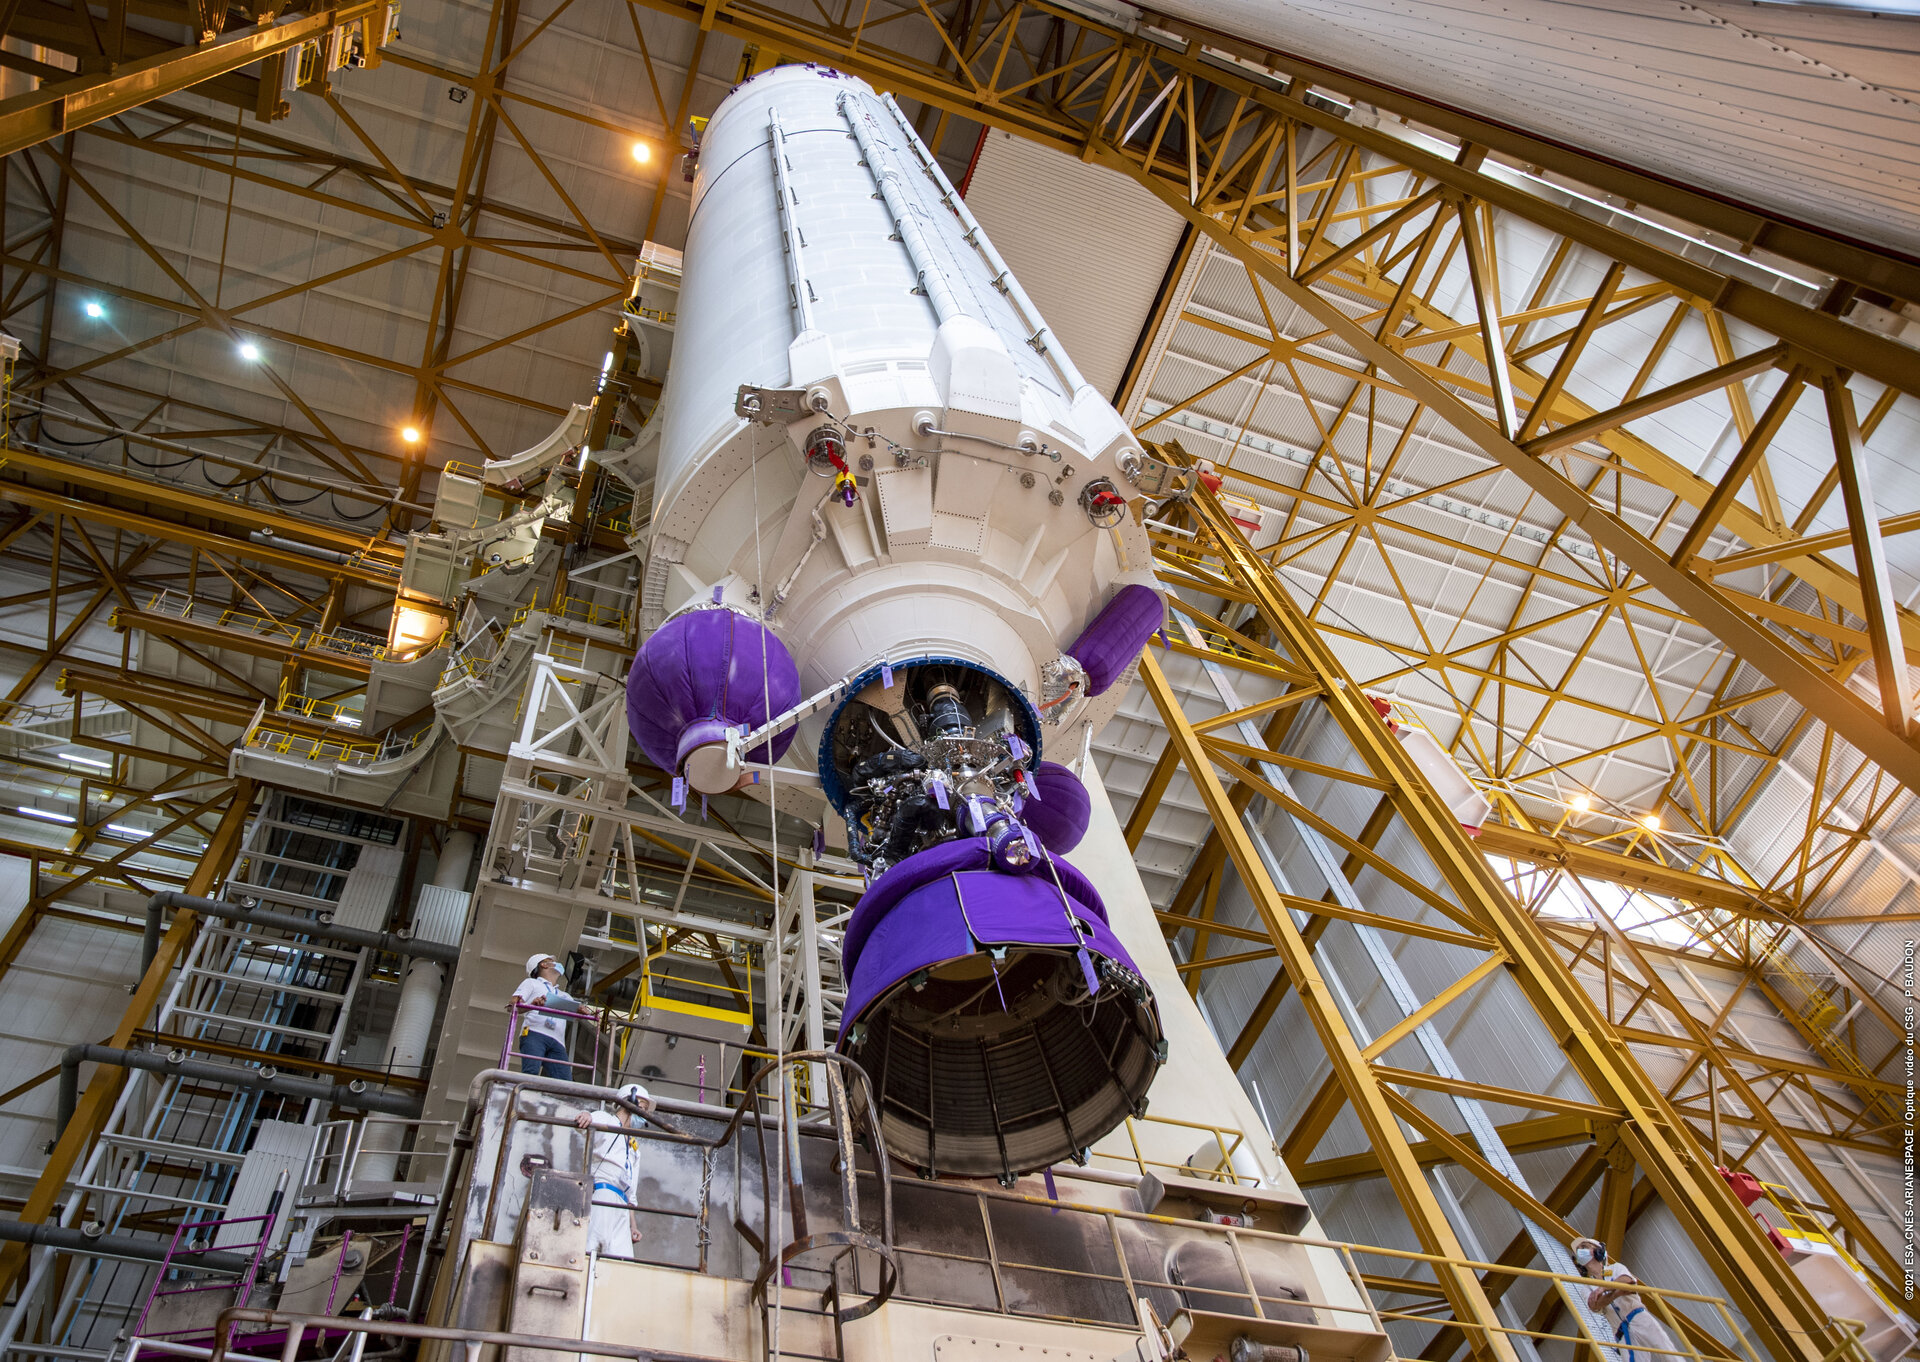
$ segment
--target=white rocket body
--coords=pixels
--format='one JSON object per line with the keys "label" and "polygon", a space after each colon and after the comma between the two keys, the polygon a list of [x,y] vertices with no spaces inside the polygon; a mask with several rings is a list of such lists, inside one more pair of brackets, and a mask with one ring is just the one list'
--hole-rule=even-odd
{"label": "white rocket body", "polygon": [[[702,136],[672,369],[657,414],[634,453],[657,456],[653,523],[640,605],[646,630],[685,607],[719,601],[766,620],[796,660],[805,695],[879,661],[941,655],[980,664],[1037,698],[1042,665],[1059,656],[1120,586],[1153,581],[1148,536],[1130,514],[1104,529],[1082,505],[1083,488],[1101,477],[1127,493],[1118,458],[1138,447],[1112,406],[1085,383],[892,103],[856,79],[812,67],[782,66],[746,82],[724,101]],[[845,442],[859,497],[851,508],[828,496],[834,482],[809,470],[805,449],[823,409],[858,434]],[[759,425],[735,413],[740,385],[805,390],[816,405],[790,424]],[[1104,724],[1126,689],[1118,683],[1099,698],[1077,697],[1049,715],[1048,744]]]}

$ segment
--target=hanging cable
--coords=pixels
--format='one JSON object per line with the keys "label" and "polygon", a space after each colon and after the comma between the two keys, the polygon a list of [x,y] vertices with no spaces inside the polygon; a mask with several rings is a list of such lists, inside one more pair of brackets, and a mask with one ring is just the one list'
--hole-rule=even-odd
{"label": "hanging cable", "polygon": [[389,507],[384,505],[377,505],[364,513],[352,514],[342,511],[338,505],[337,496],[329,490],[328,495],[334,514],[340,519],[352,522],[362,522],[388,513]]}

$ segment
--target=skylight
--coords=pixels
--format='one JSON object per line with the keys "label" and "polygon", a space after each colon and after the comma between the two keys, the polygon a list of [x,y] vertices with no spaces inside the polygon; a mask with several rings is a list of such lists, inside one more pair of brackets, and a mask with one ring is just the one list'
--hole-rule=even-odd
{"label": "skylight", "polygon": [[1488,855],[1488,861],[1529,909],[1546,918],[1574,921],[1592,921],[1597,907],[1631,935],[1676,949],[1705,952],[1707,948],[1700,931],[1703,910],[1679,900],[1601,880],[1575,876],[1563,870],[1517,863],[1500,856]]}

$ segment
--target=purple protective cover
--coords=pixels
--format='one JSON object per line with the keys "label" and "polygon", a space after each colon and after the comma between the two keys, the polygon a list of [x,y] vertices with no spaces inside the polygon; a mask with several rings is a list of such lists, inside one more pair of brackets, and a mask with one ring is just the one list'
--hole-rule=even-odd
{"label": "purple protective cover", "polygon": [[[795,663],[779,639],[757,622],[728,609],[702,609],[674,617],[646,640],[636,657],[627,679],[627,714],[631,733],[651,761],[664,770],[674,771],[694,745],[719,740],[728,726],[752,728],[799,703],[800,685]],[[791,728],[747,756],[755,762],[777,761],[792,743],[796,732]]]}
{"label": "purple protective cover", "polygon": [[[889,870],[863,897],[850,920],[842,955],[850,981],[842,1035],[869,1005],[903,979],[921,969],[973,954],[980,945],[1052,946],[1069,949],[1080,945],[1135,970],[1132,960],[1108,926],[1097,892],[1079,871],[1056,859],[1059,886],[1043,864],[1035,862],[1035,873],[1005,873],[989,868],[989,852],[984,838],[948,842],[917,854]],[[1059,890],[1065,889],[1075,916],[1088,931],[1077,937]]]}
{"label": "purple protective cover", "polygon": [[1102,694],[1130,666],[1165,620],[1165,606],[1159,594],[1141,583],[1131,583],[1114,596],[1068,650],[1087,672],[1089,696]]}
{"label": "purple protective cover", "polygon": [[1084,837],[1090,822],[1090,797],[1084,784],[1066,767],[1057,763],[1042,761],[1033,775],[1040,797],[1026,804],[1021,811],[1021,818],[1051,852],[1061,853],[1071,852]]}

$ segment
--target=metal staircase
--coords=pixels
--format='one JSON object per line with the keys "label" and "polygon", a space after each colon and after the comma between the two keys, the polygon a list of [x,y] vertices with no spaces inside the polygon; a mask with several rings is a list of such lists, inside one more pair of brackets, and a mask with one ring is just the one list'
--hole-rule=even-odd
{"label": "metal staircase", "polygon": [[[208,918],[202,925],[151,1028],[137,1034],[149,1055],[165,1059],[153,1069],[135,1068],[70,1190],[61,1222],[166,1247],[189,1222],[219,1220],[210,1248],[226,1251],[235,1233],[245,1241],[284,1182],[298,1177],[308,1158],[325,1103],[272,1090],[279,1075],[337,1079],[367,979],[370,950],[329,944],[292,929]],[[401,821],[277,795],[253,824],[220,898],[226,902],[346,925],[384,925],[399,871]],[[85,1258],[56,1282],[50,1255],[37,1266],[22,1299],[40,1298],[36,1335],[60,1357],[103,1356],[144,1308],[161,1271],[154,1263]],[[206,1063],[230,1066],[247,1085],[222,1085],[203,1076]],[[286,1218],[279,1218],[274,1237],[284,1238]]]}

